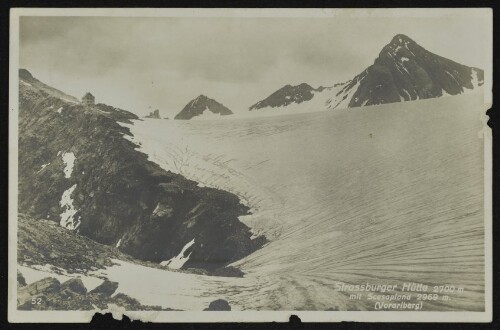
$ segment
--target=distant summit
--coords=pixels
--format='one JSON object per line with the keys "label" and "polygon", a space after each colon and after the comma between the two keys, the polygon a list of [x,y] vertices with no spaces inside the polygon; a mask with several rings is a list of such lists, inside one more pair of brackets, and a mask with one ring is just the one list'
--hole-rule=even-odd
{"label": "distant summit", "polygon": [[189,120],[198,117],[195,119],[206,119],[221,116],[230,115],[234,113],[229,109],[220,103],[203,95],[201,95],[196,98],[192,100],[176,115],[174,119]]}
{"label": "distant summit", "polygon": [[145,118],[160,119],[160,114],[158,109],[154,110],[154,111],[149,113],[149,115],[146,115]]}
{"label": "distant summit", "polygon": [[323,90],[323,87],[316,89],[305,83],[303,83],[295,86],[287,85],[275,92],[265,99],[258,102],[249,108],[250,111],[259,109],[267,107],[281,107],[286,106],[292,103],[296,103],[299,104],[305,101],[308,101],[312,99],[315,91],[319,91]]}
{"label": "distant summit", "polygon": [[349,108],[363,105],[371,105],[440,97],[444,95],[457,95],[483,85],[483,70],[466,66],[432,53],[422,47],[405,35],[398,34],[382,49],[374,63],[363,72],[353,79],[347,88],[351,88],[358,84],[349,103]]}

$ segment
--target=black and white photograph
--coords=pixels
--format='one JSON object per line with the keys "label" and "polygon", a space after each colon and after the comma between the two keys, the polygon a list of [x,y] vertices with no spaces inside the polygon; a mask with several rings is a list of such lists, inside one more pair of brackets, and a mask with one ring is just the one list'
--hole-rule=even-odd
{"label": "black and white photograph", "polygon": [[492,11],[487,9],[11,9],[9,113],[9,322],[89,322],[97,312],[152,322],[287,321],[292,313],[306,321],[394,321],[491,322],[492,312],[491,132],[486,114],[492,103]]}

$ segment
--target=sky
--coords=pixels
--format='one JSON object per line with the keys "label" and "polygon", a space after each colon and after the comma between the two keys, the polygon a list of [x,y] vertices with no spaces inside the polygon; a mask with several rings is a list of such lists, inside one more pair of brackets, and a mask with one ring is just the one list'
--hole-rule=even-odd
{"label": "sky", "polygon": [[365,15],[358,17],[339,15],[331,17],[302,18],[228,17],[100,17],[21,16],[19,30],[19,67],[28,69],[38,80],[79,98],[88,91],[95,95],[97,101],[134,112],[142,116],[158,108],[162,117],[174,117],[191,99],[203,94],[220,102],[235,112],[246,111],[248,107],[287,84],[309,83],[313,87],[328,86],[349,80],[373,63],[381,49],[398,33],[405,34],[428,50],[466,65],[484,68],[486,30],[484,20],[477,16],[454,15],[426,17],[384,17]]}

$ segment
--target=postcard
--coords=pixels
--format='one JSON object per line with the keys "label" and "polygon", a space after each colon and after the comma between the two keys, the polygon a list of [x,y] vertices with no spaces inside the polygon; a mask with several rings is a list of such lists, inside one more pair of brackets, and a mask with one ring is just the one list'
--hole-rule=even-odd
{"label": "postcard", "polygon": [[304,322],[364,321],[379,322],[490,322],[492,317],[492,236],[491,133],[486,114],[492,103],[492,10],[483,9],[101,9],[16,8],[11,10],[10,50],[9,233],[9,322],[89,322],[97,312],[154,322],[286,322],[293,313]]}

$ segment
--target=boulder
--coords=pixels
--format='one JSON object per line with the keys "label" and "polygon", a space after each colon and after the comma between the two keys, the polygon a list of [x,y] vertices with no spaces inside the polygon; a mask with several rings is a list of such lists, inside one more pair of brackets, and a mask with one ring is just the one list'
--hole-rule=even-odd
{"label": "boulder", "polygon": [[216,276],[231,277],[242,277],[244,276],[244,272],[237,268],[232,266],[225,266],[227,267],[219,268],[213,271],[212,275]]}
{"label": "boulder", "polygon": [[61,284],[61,290],[69,289],[70,290],[75,293],[81,294],[84,295],[88,292],[84,285],[81,279],[79,278],[73,278]]}
{"label": "boulder", "polygon": [[106,296],[110,296],[115,292],[118,287],[118,283],[117,282],[113,282],[106,279],[106,280],[94,289],[88,293],[93,294],[102,294]]}
{"label": "boulder", "polygon": [[61,286],[59,281],[56,279],[51,277],[47,277],[38,281],[22,287],[18,287],[18,294],[17,298],[18,302],[18,305],[21,305],[30,303],[31,299],[40,296],[46,296],[60,291]]}
{"label": "boulder", "polygon": [[45,294],[57,292],[60,290],[60,282],[55,278],[51,277],[47,277],[42,279],[23,288],[25,292],[29,293],[33,295],[40,294]]}
{"label": "boulder", "polygon": [[26,281],[22,274],[18,271],[17,272],[17,282],[19,287],[22,287],[27,285]]}
{"label": "boulder", "polygon": [[204,311],[231,311],[231,308],[229,304],[226,300],[220,299],[216,299],[218,300],[213,301],[209,304],[208,308],[204,309]]}
{"label": "boulder", "polygon": [[160,202],[161,203],[158,203],[155,209],[152,214],[152,217],[155,218],[161,218],[165,217],[167,218],[173,215],[173,210],[170,206]]}

